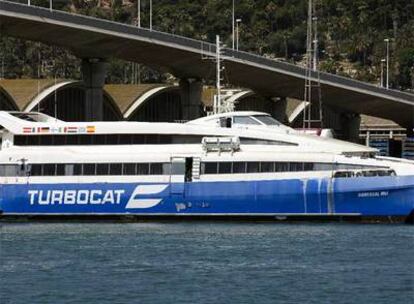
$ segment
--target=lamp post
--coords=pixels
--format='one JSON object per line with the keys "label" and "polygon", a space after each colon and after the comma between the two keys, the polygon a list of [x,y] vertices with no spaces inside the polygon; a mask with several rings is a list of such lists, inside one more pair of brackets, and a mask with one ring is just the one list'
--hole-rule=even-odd
{"label": "lamp post", "polygon": [[29,0],[27,2],[28,7],[29,6],[31,5],[31,1]]}
{"label": "lamp post", "polygon": [[391,41],[387,38],[383,40],[386,44],[386,89],[389,89],[389,41]]}
{"label": "lamp post", "polygon": [[234,51],[235,47],[235,2],[236,1],[232,0],[232,48]]}
{"label": "lamp post", "polygon": [[239,24],[241,23],[242,19],[238,18],[237,20],[236,18],[236,49],[238,52],[239,48]]}
{"label": "lamp post", "polygon": [[139,29],[141,26],[141,0],[137,0],[137,25]]}
{"label": "lamp post", "polygon": [[150,0],[150,29],[152,32],[152,0]]}
{"label": "lamp post", "polygon": [[51,12],[53,9],[53,0],[49,0],[49,6]]}
{"label": "lamp post", "polygon": [[380,87],[384,87],[384,64],[386,60],[385,59],[381,59],[381,70],[380,83]]}

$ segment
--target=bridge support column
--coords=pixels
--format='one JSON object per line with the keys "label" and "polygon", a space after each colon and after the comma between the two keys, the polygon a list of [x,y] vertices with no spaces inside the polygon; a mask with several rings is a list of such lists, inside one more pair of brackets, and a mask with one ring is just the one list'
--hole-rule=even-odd
{"label": "bridge support column", "polygon": [[92,59],[88,58],[82,60],[82,64],[81,68],[85,90],[85,121],[103,121],[103,88],[105,81],[107,64],[104,60],[100,59]]}
{"label": "bridge support column", "polygon": [[272,104],[271,113],[272,117],[273,117],[282,123],[287,124],[288,122],[288,118],[286,114],[287,104],[287,99],[284,97],[275,97],[273,98],[272,99],[273,103]]}
{"label": "bridge support column", "polygon": [[181,119],[186,120],[191,120],[197,118],[201,116],[201,108],[202,104],[201,100],[202,92],[202,82],[197,79],[181,79],[179,83],[180,89],[183,118]]}
{"label": "bridge support column", "polygon": [[359,114],[355,113],[344,113],[341,118],[341,127],[344,139],[351,142],[358,143],[359,141],[359,137],[361,118]]}

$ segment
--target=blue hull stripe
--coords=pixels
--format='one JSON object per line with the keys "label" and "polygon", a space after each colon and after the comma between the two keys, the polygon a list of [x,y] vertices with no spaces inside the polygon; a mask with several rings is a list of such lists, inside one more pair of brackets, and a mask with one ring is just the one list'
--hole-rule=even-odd
{"label": "blue hull stripe", "polygon": [[171,184],[125,183],[53,184],[0,184],[0,210],[5,214],[95,214],[184,215],[267,215],[337,215],[386,216],[407,216],[414,208],[414,176],[399,176],[395,177],[372,177],[329,179],[251,181],[231,182],[224,181],[216,182],[191,182],[181,185],[173,184],[182,191],[171,191]]}

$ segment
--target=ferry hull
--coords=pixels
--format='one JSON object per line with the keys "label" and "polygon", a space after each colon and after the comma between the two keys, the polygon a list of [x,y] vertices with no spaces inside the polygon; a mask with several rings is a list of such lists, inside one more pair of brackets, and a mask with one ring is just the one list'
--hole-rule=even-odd
{"label": "ferry hull", "polygon": [[0,190],[0,207],[3,216],[116,216],[129,215],[141,217],[174,217],[178,216],[209,217],[231,217],[235,218],[248,217],[271,217],[276,219],[293,218],[318,218],[368,217],[407,217],[414,211],[414,176],[391,176],[389,177],[374,177],[327,179],[301,179],[258,181],[244,181],[232,182],[228,181],[172,183],[100,183],[2,184]]}

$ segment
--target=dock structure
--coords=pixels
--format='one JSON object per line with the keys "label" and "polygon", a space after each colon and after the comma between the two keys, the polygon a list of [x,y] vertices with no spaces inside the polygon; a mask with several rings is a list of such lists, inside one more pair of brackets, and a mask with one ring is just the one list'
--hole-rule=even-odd
{"label": "dock structure", "polygon": [[[211,80],[214,76],[214,63],[202,59],[207,55],[215,55],[215,45],[210,43],[180,36],[89,17],[4,1],[0,0],[0,24],[1,34],[58,46],[68,49],[83,60],[82,69],[86,91],[85,113],[89,113],[88,120],[100,120],[103,116],[103,91],[106,60],[114,57],[157,67],[161,70],[169,72],[181,80],[179,85],[184,102],[183,107],[184,119],[191,119],[197,117],[201,99],[201,85],[203,80]],[[320,82],[325,106],[329,107],[341,115],[344,125],[351,127],[359,123],[358,115],[363,114],[391,120],[406,128],[410,134],[414,127],[414,95],[399,91],[387,89],[336,75],[320,72]],[[306,69],[296,65],[244,52],[225,48],[223,52],[223,63],[226,68],[228,80],[233,85],[247,88],[280,104],[286,103],[286,98],[303,99],[303,86],[306,75]]]}

